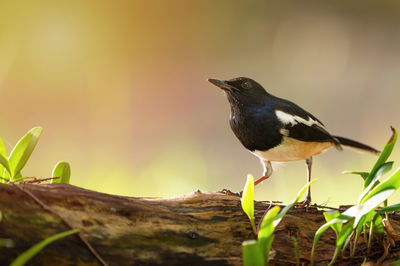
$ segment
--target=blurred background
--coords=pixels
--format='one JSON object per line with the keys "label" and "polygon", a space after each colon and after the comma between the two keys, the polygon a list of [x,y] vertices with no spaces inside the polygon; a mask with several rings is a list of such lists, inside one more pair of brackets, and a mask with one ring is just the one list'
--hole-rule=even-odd
{"label": "blurred background", "polygon": [[[206,81],[209,77],[223,79],[245,76],[255,79],[272,94],[294,101],[318,117],[333,134],[349,137],[381,149],[389,137],[391,124],[400,129],[400,1],[184,1],[0,1],[0,97],[2,113],[0,117],[0,134],[9,150],[26,131],[35,126],[43,126],[44,132],[23,174],[28,176],[49,177],[53,166],[60,160],[68,161],[72,168],[71,183],[89,189],[118,195],[160,197],[175,196],[195,190],[215,191],[225,188],[241,191],[249,172],[257,178],[262,175],[262,168],[257,158],[244,149],[231,131],[228,123],[229,106],[224,93]],[[339,152],[333,149],[314,159],[313,177],[320,179],[313,186],[313,200],[320,204],[334,205],[355,203],[362,186],[362,178],[341,174],[345,170],[369,171],[377,157],[350,151]],[[272,177],[256,188],[256,199],[290,201],[306,181],[306,168],[303,160],[276,166]],[[393,160],[400,162],[399,144],[392,155]],[[394,195],[391,202],[400,200],[400,195]]]}

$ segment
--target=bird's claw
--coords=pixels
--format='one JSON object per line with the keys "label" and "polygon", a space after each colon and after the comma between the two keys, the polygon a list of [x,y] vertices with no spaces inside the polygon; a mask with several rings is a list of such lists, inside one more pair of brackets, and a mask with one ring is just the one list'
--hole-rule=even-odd
{"label": "bird's claw", "polygon": [[299,208],[304,208],[308,209],[311,205],[311,198],[308,198],[308,196],[305,200],[300,202],[296,203],[295,208],[301,209]]}

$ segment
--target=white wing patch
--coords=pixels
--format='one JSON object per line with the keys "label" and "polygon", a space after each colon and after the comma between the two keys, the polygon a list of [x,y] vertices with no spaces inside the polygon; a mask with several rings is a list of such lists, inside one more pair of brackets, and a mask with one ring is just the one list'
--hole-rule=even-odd
{"label": "white wing patch", "polygon": [[310,117],[306,120],[304,118],[294,115],[289,114],[284,112],[280,110],[276,110],[275,113],[277,117],[282,123],[287,125],[289,124],[292,126],[297,125],[295,124],[301,123],[311,127],[311,126],[315,124],[323,128],[325,127],[319,122],[315,120]]}

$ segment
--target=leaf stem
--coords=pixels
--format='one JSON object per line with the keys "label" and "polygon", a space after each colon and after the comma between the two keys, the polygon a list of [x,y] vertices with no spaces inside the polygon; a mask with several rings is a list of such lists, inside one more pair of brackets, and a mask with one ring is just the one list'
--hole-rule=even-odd
{"label": "leaf stem", "polygon": [[369,255],[371,248],[373,236],[373,225],[374,227],[373,219],[370,224],[370,229],[368,243],[367,250],[367,254]]}

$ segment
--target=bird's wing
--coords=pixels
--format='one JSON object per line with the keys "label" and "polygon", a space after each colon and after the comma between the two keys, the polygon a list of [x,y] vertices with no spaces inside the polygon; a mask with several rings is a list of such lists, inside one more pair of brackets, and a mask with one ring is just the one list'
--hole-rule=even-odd
{"label": "bird's wing", "polygon": [[296,139],[301,141],[310,142],[331,142],[337,147],[335,148],[341,149],[340,142],[326,130],[322,122],[314,116],[297,105],[291,102],[285,102],[280,103],[276,108],[275,113],[278,119],[282,124],[281,133],[282,135]]}

